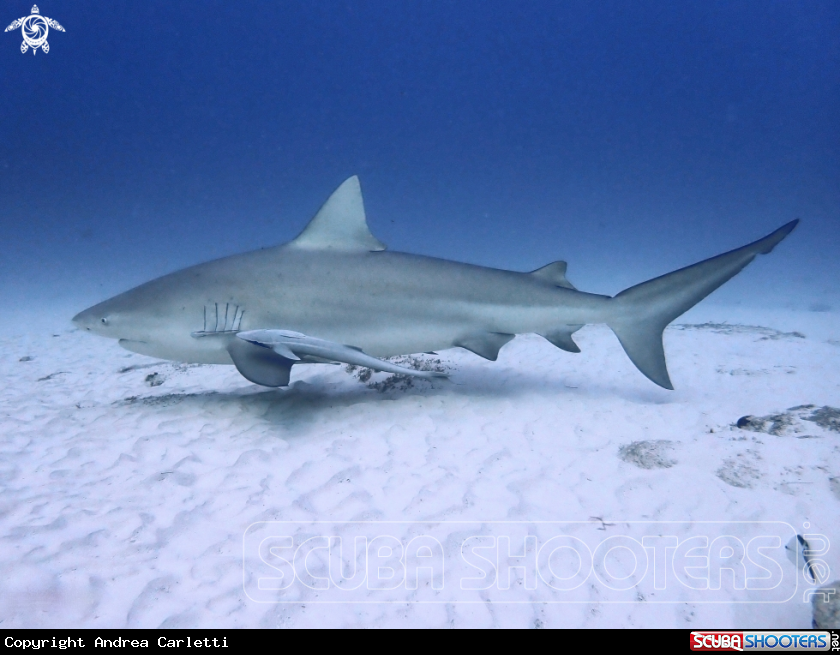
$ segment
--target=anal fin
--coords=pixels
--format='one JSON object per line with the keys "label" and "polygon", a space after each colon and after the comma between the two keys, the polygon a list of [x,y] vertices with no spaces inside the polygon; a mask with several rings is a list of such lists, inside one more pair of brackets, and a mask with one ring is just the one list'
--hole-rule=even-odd
{"label": "anal fin", "polygon": [[231,339],[227,349],[237,369],[243,377],[256,384],[271,387],[280,387],[289,385],[291,368],[295,361],[277,354],[274,350],[238,339]]}
{"label": "anal fin", "polygon": [[491,332],[483,332],[466,336],[457,340],[453,345],[464,348],[482,357],[491,361],[497,361],[499,350],[506,344],[514,338],[514,334]]}
{"label": "anal fin", "polygon": [[578,353],[582,351],[572,338],[572,334],[582,327],[582,325],[566,325],[541,335],[540,335],[554,345],[562,350],[573,353]]}

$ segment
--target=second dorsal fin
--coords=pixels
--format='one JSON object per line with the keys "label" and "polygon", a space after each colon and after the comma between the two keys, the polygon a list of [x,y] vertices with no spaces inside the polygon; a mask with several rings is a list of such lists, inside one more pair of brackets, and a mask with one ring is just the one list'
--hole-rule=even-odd
{"label": "second dorsal fin", "polygon": [[382,251],[387,247],[372,235],[367,225],[363,201],[358,176],[353,176],[340,185],[328,199],[299,236],[287,245],[291,247],[310,250],[330,250],[348,252]]}
{"label": "second dorsal fin", "polygon": [[567,263],[564,261],[556,261],[530,273],[533,276],[560,287],[576,289],[566,278]]}

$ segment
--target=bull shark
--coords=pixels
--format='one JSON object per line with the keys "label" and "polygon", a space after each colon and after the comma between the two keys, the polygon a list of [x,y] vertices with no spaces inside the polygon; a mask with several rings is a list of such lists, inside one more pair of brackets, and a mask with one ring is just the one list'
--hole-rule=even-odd
{"label": "bull shark", "polygon": [[666,326],[746,267],[758,254],[767,254],[797,226],[798,218],[753,243],[626,289],[614,297],[578,291],[566,278],[567,263],[560,260],[529,273],[501,270],[390,250],[369,231],[358,177],[347,179],[329,198],[297,238],[283,245],[206,262],[157,278],[85,310],[72,319],[77,328],[117,340],[123,348],[152,357],[189,363],[233,364],[248,381],[270,387],[288,386],[292,366],[299,363],[347,363],[387,372],[424,377],[441,375],[402,367],[381,358],[461,347],[494,362],[501,348],[518,334],[535,333],[567,352],[581,352],[572,335],[585,324],[606,324],[613,330],[631,361],[649,380],[666,389],[674,389],[666,366],[662,337]]}

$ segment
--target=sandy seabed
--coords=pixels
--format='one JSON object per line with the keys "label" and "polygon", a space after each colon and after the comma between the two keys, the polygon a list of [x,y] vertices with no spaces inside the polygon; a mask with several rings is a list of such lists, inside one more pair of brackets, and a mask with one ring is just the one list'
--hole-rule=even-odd
{"label": "sandy seabed", "polygon": [[[329,365],[295,366],[289,389],[270,390],[250,384],[231,367],[183,365],[149,359],[68,327],[35,333],[6,332],[0,338],[0,627],[446,627],[811,627],[810,578],[786,558],[784,546],[797,531],[820,545],[815,575],[836,580],[840,562],[834,540],[840,523],[840,332],[836,314],[718,314],[731,322],[698,320],[669,327],[664,336],[675,392],[658,389],[635,370],[606,326],[588,326],[574,336],[584,352],[571,356],[534,335],[516,337],[493,363],[459,349],[416,358],[450,373],[449,380],[416,381]],[[361,567],[343,580],[334,563],[342,558]],[[343,537],[344,554],[323,547]]]}

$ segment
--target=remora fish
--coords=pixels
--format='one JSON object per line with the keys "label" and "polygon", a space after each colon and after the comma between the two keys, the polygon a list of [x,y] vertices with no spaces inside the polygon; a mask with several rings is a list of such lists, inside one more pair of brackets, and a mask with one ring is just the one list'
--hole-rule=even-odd
{"label": "remora fish", "polygon": [[81,312],[72,321],[82,329],[117,340],[126,349],[153,357],[190,363],[233,364],[248,381],[267,386],[286,386],[293,363],[345,362],[391,372],[428,377],[438,374],[403,368],[376,358],[462,347],[489,360],[496,360],[499,350],[517,334],[536,333],[567,352],[581,352],[571,335],[585,324],[605,323],[614,331],[630,359],[643,374],[659,386],[672,390],[661,337],[666,326],[747,266],[758,254],[767,254],[796,227],[798,219],[751,244],[638,285],[611,297],[577,291],[566,278],[566,262],[558,261],[530,273],[506,271],[388,250],[368,230],[358,177],[350,177],[331,196],[299,236],[287,244],[204,263],[158,278]]}

